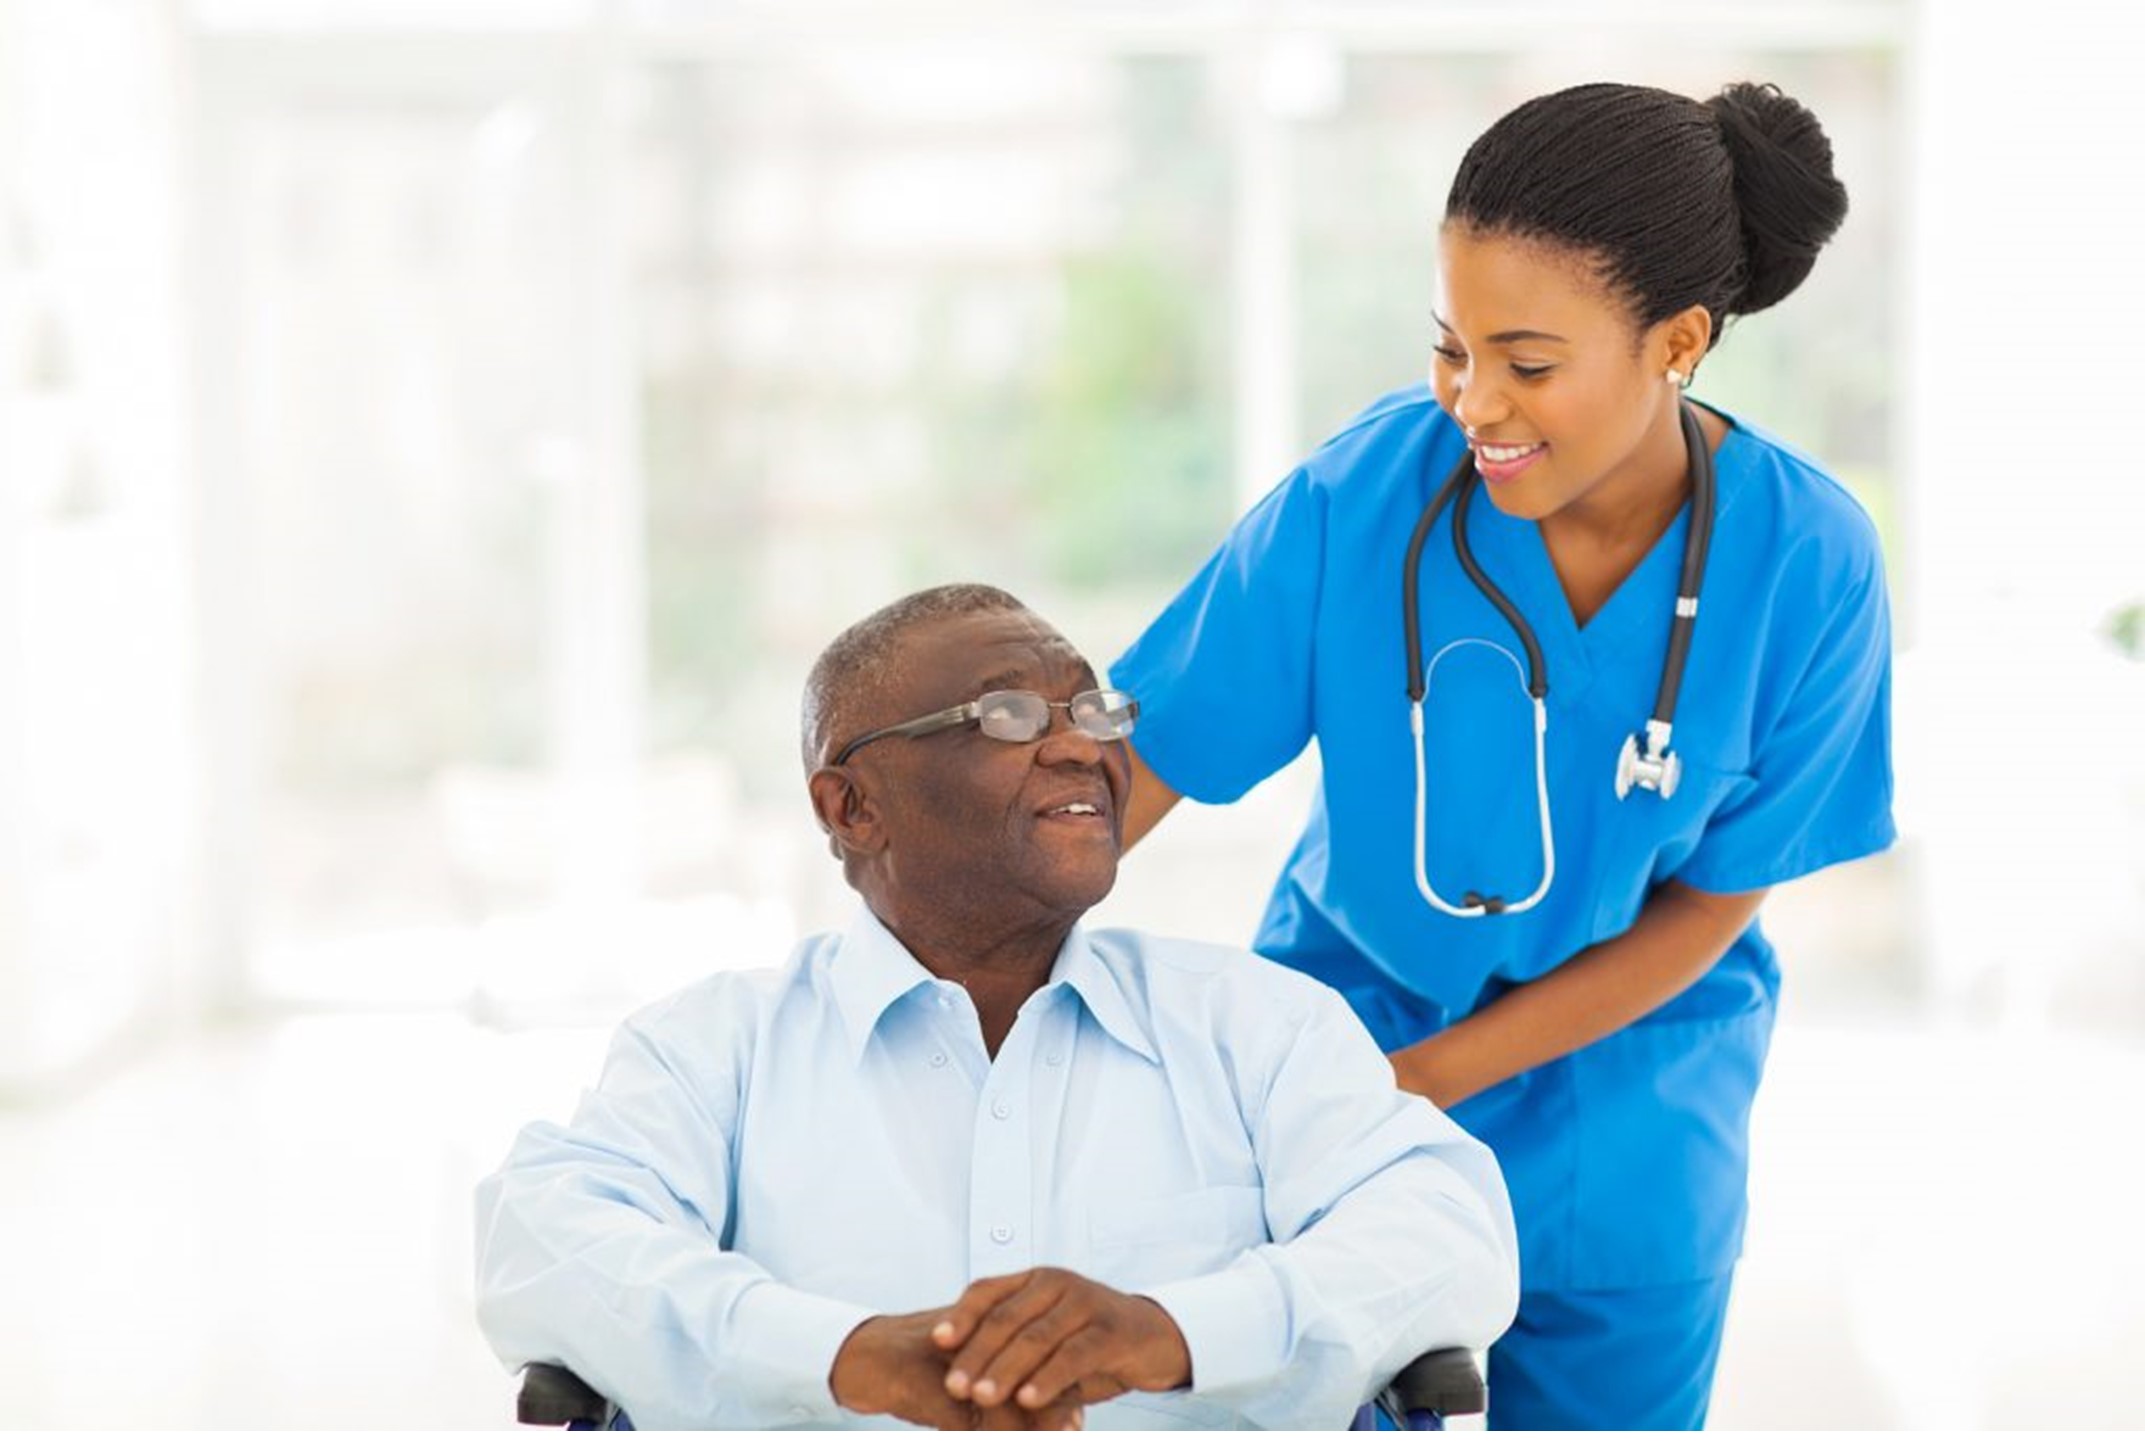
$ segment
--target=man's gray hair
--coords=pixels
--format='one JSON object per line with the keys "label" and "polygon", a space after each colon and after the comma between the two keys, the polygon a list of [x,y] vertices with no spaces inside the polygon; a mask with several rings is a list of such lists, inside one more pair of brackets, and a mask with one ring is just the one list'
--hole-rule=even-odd
{"label": "man's gray hair", "polygon": [[820,655],[809,673],[803,695],[801,726],[802,759],[808,776],[830,757],[832,747],[845,743],[857,728],[857,718],[871,715],[876,700],[899,676],[901,643],[909,631],[920,624],[969,615],[1028,611],[1024,603],[1003,589],[976,583],[957,583],[920,590],[886,605],[841,632]]}

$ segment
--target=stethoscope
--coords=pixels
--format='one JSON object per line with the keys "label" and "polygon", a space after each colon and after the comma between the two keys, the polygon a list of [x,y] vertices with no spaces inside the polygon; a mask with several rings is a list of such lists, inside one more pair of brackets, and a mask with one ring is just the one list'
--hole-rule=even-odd
{"label": "stethoscope", "polygon": [[[1555,875],[1555,850],[1546,772],[1548,670],[1536,634],[1519,610],[1490,579],[1475,559],[1468,536],[1467,517],[1478,479],[1471,447],[1461,457],[1421,514],[1407,549],[1402,582],[1411,728],[1415,745],[1415,880],[1420,894],[1437,911],[1462,919],[1529,911],[1546,896]],[[1449,652],[1468,645],[1488,646],[1509,660],[1533,706],[1535,764],[1543,872],[1536,889],[1522,901],[1510,902],[1469,890],[1457,905],[1439,895],[1428,879],[1426,867],[1427,762],[1423,705],[1430,675]],[[1671,749],[1674,715],[1696,618],[1716,509],[1714,465],[1693,408],[1687,401],[1678,407],[1693,486],[1692,515],[1657,699],[1642,732],[1625,737],[1613,776],[1616,796],[1623,801],[1635,787],[1670,799],[1681,778],[1681,760]],[[1418,597],[1421,551],[1447,502],[1453,506],[1452,538],[1458,563],[1479,592],[1501,613],[1518,637],[1527,655],[1525,672],[1507,649],[1485,639],[1463,638],[1450,642],[1425,664],[1421,650]]]}

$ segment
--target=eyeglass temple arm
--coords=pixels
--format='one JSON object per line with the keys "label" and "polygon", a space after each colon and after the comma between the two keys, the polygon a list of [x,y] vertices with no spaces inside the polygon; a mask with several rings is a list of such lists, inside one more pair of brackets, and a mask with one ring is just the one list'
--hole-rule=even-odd
{"label": "eyeglass temple arm", "polygon": [[969,702],[883,729],[878,735],[916,736],[948,728],[975,718],[980,715],[977,703]]}
{"label": "eyeglass temple arm", "polygon": [[831,765],[841,765],[866,744],[890,736],[916,737],[951,727],[971,719],[979,714],[976,704],[971,702],[897,724],[877,729],[855,739],[838,754]]}

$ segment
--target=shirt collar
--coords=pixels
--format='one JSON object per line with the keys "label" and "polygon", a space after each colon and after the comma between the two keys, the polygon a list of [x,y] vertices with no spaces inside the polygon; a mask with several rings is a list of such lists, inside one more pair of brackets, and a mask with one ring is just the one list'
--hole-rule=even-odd
{"label": "shirt collar", "polygon": [[1054,965],[1051,980],[1073,990],[1106,1033],[1123,1046],[1159,1066],[1160,1054],[1139,1012],[1128,993],[1120,969],[1131,964],[1126,959],[1114,967],[1081,926],[1076,924],[1067,938]]}
{"label": "shirt collar", "polygon": [[[860,1060],[885,1011],[911,992],[936,981],[868,907],[860,903],[844,932],[841,946],[830,971],[830,986],[848,1034],[854,1060]],[[1159,1054],[1118,972],[1094,945],[1083,927],[1076,924],[1067,936],[1042,992],[1061,984],[1075,993],[1098,1023],[1114,1040],[1153,1063],[1160,1063]]]}
{"label": "shirt collar", "polygon": [[860,902],[844,931],[842,943],[830,969],[831,988],[849,1036],[854,1060],[860,1060],[884,1012],[903,996],[935,980],[866,905]]}

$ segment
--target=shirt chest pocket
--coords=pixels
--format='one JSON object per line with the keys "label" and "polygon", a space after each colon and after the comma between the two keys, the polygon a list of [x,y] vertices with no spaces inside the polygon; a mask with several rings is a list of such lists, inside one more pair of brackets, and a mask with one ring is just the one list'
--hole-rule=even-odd
{"label": "shirt chest pocket", "polygon": [[1223,1186],[1138,1198],[1102,1198],[1090,1208],[1088,1229],[1089,1273],[1112,1287],[1129,1291],[1214,1272],[1228,1265],[1246,1250],[1269,1241],[1261,1189],[1254,1186]]}

